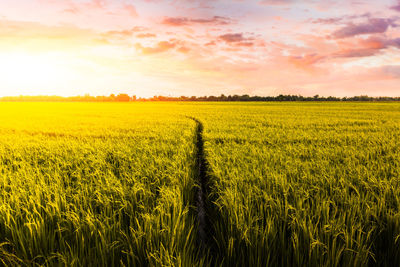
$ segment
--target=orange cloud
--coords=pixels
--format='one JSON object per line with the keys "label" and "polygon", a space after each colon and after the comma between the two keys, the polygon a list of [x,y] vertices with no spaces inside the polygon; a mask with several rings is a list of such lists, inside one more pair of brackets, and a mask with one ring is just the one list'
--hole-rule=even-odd
{"label": "orange cloud", "polygon": [[316,54],[306,54],[308,55],[300,56],[293,56],[289,57],[289,62],[294,65],[298,68],[307,70],[311,70],[313,66],[314,65],[321,62],[326,59],[326,56],[324,56]]}
{"label": "orange cloud", "polygon": [[140,44],[136,44],[135,46],[137,50],[141,51],[143,54],[148,55],[166,52],[167,51],[172,49],[176,47],[176,44],[171,42],[165,41],[160,41],[153,47],[145,47]]}
{"label": "orange cloud", "polygon": [[157,36],[156,34],[148,33],[139,33],[141,34],[137,34],[136,37],[139,38],[153,38]]}

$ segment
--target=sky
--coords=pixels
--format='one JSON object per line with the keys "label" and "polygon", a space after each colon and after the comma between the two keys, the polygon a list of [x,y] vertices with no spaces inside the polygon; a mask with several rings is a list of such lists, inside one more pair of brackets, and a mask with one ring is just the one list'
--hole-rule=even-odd
{"label": "sky", "polygon": [[123,93],[145,97],[157,95],[174,96],[190,96],[242,94],[268,96],[283,94],[300,94],[306,96],[351,96],[358,95],[381,96],[400,96],[400,0],[229,0],[12,0],[0,0],[0,96],[13,95],[104,95]]}

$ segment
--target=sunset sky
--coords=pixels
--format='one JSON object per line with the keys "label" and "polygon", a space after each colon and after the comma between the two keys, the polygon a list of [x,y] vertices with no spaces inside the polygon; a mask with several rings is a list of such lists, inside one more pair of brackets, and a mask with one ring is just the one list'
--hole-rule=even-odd
{"label": "sunset sky", "polygon": [[400,1],[390,0],[303,0],[142,0],[15,0],[0,2],[0,96],[11,95],[108,95],[112,93],[125,93],[145,97],[156,95],[189,96],[232,94],[271,95],[285,94],[351,96],[365,94],[372,96],[400,96]]}

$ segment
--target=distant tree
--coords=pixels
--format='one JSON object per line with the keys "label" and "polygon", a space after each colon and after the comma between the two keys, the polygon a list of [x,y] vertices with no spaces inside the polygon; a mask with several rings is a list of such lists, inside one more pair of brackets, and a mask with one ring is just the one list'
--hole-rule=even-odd
{"label": "distant tree", "polygon": [[131,99],[129,95],[125,94],[120,94],[115,97],[115,101],[120,102],[129,102]]}
{"label": "distant tree", "polygon": [[250,101],[251,100],[249,95],[245,94],[246,95],[242,95],[240,101]]}
{"label": "distant tree", "polygon": [[321,97],[318,95],[311,97],[304,97],[300,95],[291,95],[267,96],[231,95],[227,96],[223,95],[217,96],[203,96],[199,97],[193,96],[189,97],[183,96],[178,97],[166,96],[155,96],[151,98],[137,98],[135,95],[131,97],[126,94],[120,94],[116,97],[113,93],[109,96],[91,96],[87,94],[83,96],[60,97],[62,96],[18,96],[0,97],[0,102],[75,102],[109,102],[116,101],[120,102],[139,101],[400,101],[400,97],[370,97],[366,95],[339,98],[331,96],[327,97]]}
{"label": "distant tree", "polygon": [[116,98],[114,94],[110,94],[110,95],[107,100],[113,102],[111,101],[115,101],[115,97]]}
{"label": "distant tree", "polygon": [[235,95],[232,96],[232,101],[239,101],[240,100],[240,96],[235,94]]}

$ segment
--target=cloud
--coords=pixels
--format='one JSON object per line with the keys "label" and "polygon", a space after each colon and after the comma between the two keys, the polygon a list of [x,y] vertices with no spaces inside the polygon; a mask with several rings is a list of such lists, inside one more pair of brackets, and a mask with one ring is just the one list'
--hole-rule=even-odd
{"label": "cloud", "polygon": [[400,49],[400,38],[397,38],[389,40],[388,39],[387,44],[390,46],[396,47]]}
{"label": "cloud", "polygon": [[367,48],[357,48],[355,49],[345,49],[340,51],[333,54],[334,57],[345,58],[362,57],[366,57],[373,56],[379,53],[380,51],[380,49]]}
{"label": "cloud", "polygon": [[365,71],[365,75],[366,79],[370,79],[387,80],[400,79],[400,65],[384,65],[377,67],[369,68]]}
{"label": "cloud", "polygon": [[400,1],[396,1],[398,2],[393,6],[391,6],[391,9],[396,11],[400,12]]}
{"label": "cloud", "polygon": [[137,50],[141,51],[143,54],[148,55],[166,52],[167,51],[172,49],[176,47],[176,44],[172,42],[164,41],[160,41],[153,47],[145,47],[140,44],[136,44],[135,46]]}
{"label": "cloud", "polygon": [[380,70],[381,73],[388,78],[396,79],[400,79],[400,65],[386,65],[381,67]]}
{"label": "cloud", "polygon": [[[299,68],[306,69],[311,69],[316,64],[323,62],[328,62],[336,58],[359,58],[375,56],[382,53],[386,49],[390,47],[395,47],[400,48],[400,38],[392,39],[381,36],[372,36],[366,39],[359,38],[348,40],[340,40],[337,44],[340,48],[328,49],[324,53],[322,49],[317,49],[315,53],[308,53],[297,48],[289,49],[295,53],[300,54],[300,56],[289,56],[289,62]],[[291,48],[283,46],[283,50]]]}
{"label": "cloud", "polygon": [[[115,30],[106,32],[102,34],[104,36],[102,37],[113,38],[119,38],[117,39],[131,37],[133,34],[147,30],[147,28],[138,26],[136,26],[130,29],[120,30]],[[150,36],[149,32],[148,34],[144,33],[141,37],[136,36],[139,38],[153,37],[155,36]],[[137,34],[140,35],[142,34]]]}
{"label": "cloud", "polygon": [[254,46],[254,43],[252,42],[240,42],[235,45],[245,47],[250,47]]}
{"label": "cloud", "polygon": [[356,43],[348,43],[345,48],[332,54],[333,57],[341,57],[345,58],[360,57],[366,57],[373,56],[379,54],[382,50],[395,45],[396,41],[390,39],[386,39],[382,37],[375,37],[373,36],[366,39],[361,39]]}
{"label": "cloud", "polygon": [[113,15],[118,14],[119,16],[123,15],[135,18],[137,18],[138,14],[135,6],[129,3],[122,3],[116,4],[109,0],[100,0],[78,1],[69,0],[65,1],[45,0],[37,0],[44,6],[49,5],[53,5],[59,8],[61,8],[63,13],[67,13],[75,15],[93,13],[99,15]]}
{"label": "cloud", "polygon": [[131,34],[135,33],[131,30],[122,30],[120,31],[109,31],[103,34],[106,37],[129,37],[133,35]]}
{"label": "cloud", "polygon": [[184,17],[166,17],[162,22],[162,24],[166,24],[165,25],[178,27],[179,26],[186,26],[196,24],[200,24],[221,25],[227,25],[231,23],[232,21],[228,18],[219,16],[215,16],[209,19],[195,19]]}
{"label": "cloud", "polygon": [[181,47],[177,49],[177,51],[183,53],[183,54],[187,54],[190,50],[190,48],[186,47]]}
{"label": "cloud", "polygon": [[344,27],[338,30],[337,30],[332,34],[333,38],[338,39],[351,37],[359,35],[367,34],[382,33],[386,32],[389,27],[389,26],[396,27],[398,27],[397,26],[392,19],[387,19],[380,18],[376,19],[369,19],[368,23],[360,24],[355,24],[351,23]]}
{"label": "cloud", "polygon": [[152,38],[157,36],[156,34],[148,33],[139,33],[141,34],[137,34],[136,37],[139,38]]}
{"label": "cloud", "polygon": [[342,17],[338,17],[336,18],[321,18],[310,21],[314,24],[335,24],[340,23],[343,19]]}
{"label": "cloud", "polygon": [[309,69],[311,66],[324,60],[326,57],[322,55],[320,55],[316,53],[311,53],[313,54],[307,54],[303,56],[293,56],[289,57],[289,62],[299,68],[305,69]]}
{"label": "cloud", "polygon": [[71,6],[66,8],[62,11],[66,13],[77,14],[80,12],[79,8],[78,8],[75,6]]}
{"label": "cloud", "polygon": [[138,17],[138,14],[135,7],[133,5],[129,4],[124,4],[124,10],[126,10],[131,17]]}
{"label": "cloud", "polygon": [[258,2],[262,5],[286,5],[290,4],[294,2],[293,0],[265,0]]}
{"label": "cloud", "polygon": [[367,19],[371,18],[371,13],[367,12],[364,13],[355,15],[342,15],[344,16],[325,18],[309,19],[308,22],[310,22],[314,24],[328,24],[326,25],[333,24],[341,24],[347,21],[350,22],[351,20],[358,19]]}
{"label": "cloud", "polygon": [[107,2],[104,0],[92,0],[86,5],[94,8],[102,9],[106,6]]}
{"label": "cloud", "polygon": [[219,38],[224,41],[228,43],[230,43],[246,41],[248,39],[244,38],[244,37],[242,33],[235,33],[231,34],[228,34],[220,35]]}
{"label": "cloud", "polygon": [[389,40],[383,39],[385,38],[375,37],[370,37],[366,39],[361,39],[359,42],[362,47],[370,49],[383,49],[387,47],[388,43]]}
{"label": "cloud", "polygon": [[387,39],[383,37],[375,37],[373,36],[366,39],[361,39],[356,43],[350,43],[344,48],[332,54],[332,57],[341,57],[345,58],[360,57],[366,57],[373,56],[379,54],[383,50],[389,47],[395,47],[400,48],[400,38],[392,39]]}
{"label": "cloud", "polygon": [[215,46],[217,43],[215,41],[211,41],[209,42],[208,42],[204,45],[207,46]]}
{"label": "cloud", "polygon": [[[244,37],[243,33],[230,33],[228,34],[224,34],[219,36],[218,39],[223,41],[228,44],[240,47],[250,47],[254,46],[254,38],[248,38]],[[209,43],[205,45],[215,45],[215,42],[209,42]]]}

